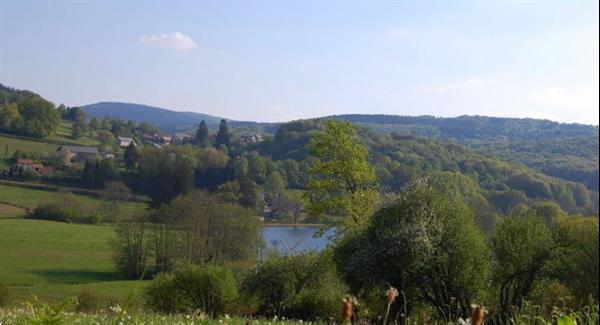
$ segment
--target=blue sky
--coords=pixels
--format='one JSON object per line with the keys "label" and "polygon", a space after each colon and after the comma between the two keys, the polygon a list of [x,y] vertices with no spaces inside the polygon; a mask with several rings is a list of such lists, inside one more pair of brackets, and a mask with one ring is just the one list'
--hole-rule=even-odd
{"label": "blue sky", "polygon": [[67,2],[63,3],[0,1],[0,83],[37,92],[58,104],[83,105],[101,101],[118,101],[148,104],[176,110],[201,112],[236,119],[267,121],[278,121],[346,113],[376,113],[443,116],[478,115],[543,118],[598,125],[599,42],[598,1],[529,2],[455,2],[443,1],[351,2],[146,2]]}

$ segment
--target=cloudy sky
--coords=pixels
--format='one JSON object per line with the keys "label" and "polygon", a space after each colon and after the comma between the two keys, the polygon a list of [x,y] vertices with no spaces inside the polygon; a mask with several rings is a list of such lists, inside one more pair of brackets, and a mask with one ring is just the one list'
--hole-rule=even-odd
{"label": "cloudy sky", "polygon": [[106,101],[134,102],[177,110],[202,112],[234,119],[276,121],[346,113],[375,113],[446,116],[475,115],[545,118],[559,121],[598,124],[599,50],[598,1],[529,1],[525,3],[490,1],[472,2],[424,1],[346,3],[338,2],[218,2],[140,3],[100,2],[74,3],[26,2],[0,1],[0,83],[13,87],[33,90],[53,101],[71,106]]}

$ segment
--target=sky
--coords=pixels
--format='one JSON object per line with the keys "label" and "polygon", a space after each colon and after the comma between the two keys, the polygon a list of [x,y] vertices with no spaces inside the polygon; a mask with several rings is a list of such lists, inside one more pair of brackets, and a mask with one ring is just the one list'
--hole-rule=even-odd
{"label": "sky", "polygon": [[599,30],[598,1],[535,1],[517,2],[495,1],[395,1],[366,2],[318,1],[302,2],[288,1],[118,2],[114,1],[36,2],[2,0],[0,4],[0,83],[11,87],[35,91],[55,103],[77,106],[103,101],[117,101],[145,104],[180,111],[195,111],[239,120],[280,121],[348,113],[369,113],[442,116],[479,115],[510,117],[528,117],[598,125],[599,87]]}

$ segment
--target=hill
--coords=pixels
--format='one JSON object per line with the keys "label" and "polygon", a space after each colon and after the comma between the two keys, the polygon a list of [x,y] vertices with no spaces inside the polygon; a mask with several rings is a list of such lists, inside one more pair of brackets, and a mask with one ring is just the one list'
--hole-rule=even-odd
{"label": "hill", "polygon": [[126,120],[134,120],[140,122],[145,122],[159,127],[164,131],[176,131],[189,129],[190,127],[198,124],[201,120],[205,120],[209,126],[216,126],[222,118],[206,114],[190,112],[178,112],[162,108],[138,104],[113,102],[100,102],[82,107],[89,118],[101,118],[108,116],[113,118],[117,117]]}
{"label": "hill", "polygon": [[594,136],[598,137],[599,131],[598,126],[586,125],[574,123],[561,123],[548,120],[525,118],[507,118],[480,116],[461,116],[453,118],[445,118],[430,116],[407,116],[376,114],[348,114],[330,116],[330,118],[348,121],[363,125],[377,125],[376,129],[385,132],[405,132],[417,135],[447,139],[451,138],[460,140],[475,139],[481,140],[486,139],[533,140],[544,140],[567,137]]}

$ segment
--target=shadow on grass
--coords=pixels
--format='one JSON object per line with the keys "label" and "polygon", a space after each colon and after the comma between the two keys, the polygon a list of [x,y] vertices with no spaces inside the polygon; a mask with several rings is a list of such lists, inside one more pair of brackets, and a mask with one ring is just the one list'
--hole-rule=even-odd
{"label": "shadow on grass", "polygon": [[81,269],[82,270],[63,270],[49,269],[47,270],[37,270],[30,272],[32,273],[45,278],[50,282],[56,283],[73,284],[79,284],[96,282],[124,280],[123,276],[117,272],[105,272]]}

